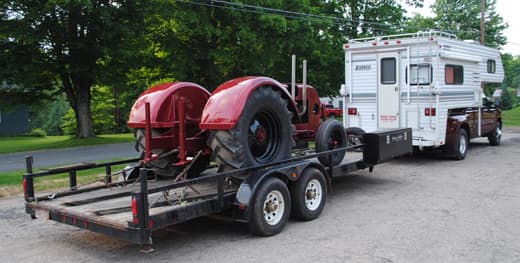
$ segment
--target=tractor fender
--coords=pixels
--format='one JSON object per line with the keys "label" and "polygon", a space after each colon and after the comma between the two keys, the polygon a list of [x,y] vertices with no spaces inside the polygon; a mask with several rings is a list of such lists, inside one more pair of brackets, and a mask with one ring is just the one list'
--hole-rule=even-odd
{"label": "tractor fender", "polygon": [[[288,101],[288,109],[295,114],[297,111],[296,105],[284,85],[273,79],[267,77],[250,76],[233,79],[222,84],[212,93],[204,108],[200,125],[200,129],[215,130],[228,130],[234,128],[240,117],[244,107],[250,95],[257,89],[264,86],[269,86],[276,90],[280,91],[282,97]],[[298,116],[296,113],[294,116]]]}
{"label": "tractor fender", "polygon": [[145,128],[146,124],[145,107],[145,103],[150,102],[150,119],[152,128],[169,128],[174,126],[174,121],[178,120],[175,107],[181,98],[184,103],[186,120],[199,122],[202,114],[202,110],[207,101],[210,96],[209,92],[201,86],[197,84],[189,82],[170,82],[153,86],[142,93],[135,102],[131,109],[128,122],[129,128]]}
{"label": "tractor fender", "polygon": [[250,212],[250,207],[252,206],[256,193],[258,189],[264,181],[271,177],[278,177],[289,185],[293,182],[297,181],[304,170],[311,167],[319,169],[325,176],[327,183],[330,188],[331,179],[325,168],[320,164],[314,161],[305,160],[303,161],[289,164],[284,164],[277,167],[257,170],[244,179],[239,188],[236,194],[234,202],[233,217],[235,220],[247,222],[249,220]]}

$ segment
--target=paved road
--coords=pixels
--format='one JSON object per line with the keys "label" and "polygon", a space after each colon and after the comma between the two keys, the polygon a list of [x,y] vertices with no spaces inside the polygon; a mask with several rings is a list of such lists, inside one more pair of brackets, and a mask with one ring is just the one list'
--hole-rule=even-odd
{"label": "paved road", "polygon": [[48,167],[85,162],[92,162],[120,158],[128,158],[137,157],[137,153],[133,147],[133,143],[123,143],[121,144],[112,144],[91,146],[71,148],[47,150],[20,153],[4,154],[0,154],[0,172],[25,169],[25,155],[30,154],[34,155],[34,167]]}
{"label": "paved road", "polygon": [[325,210],[319,219],[309,222],[291,221],[281,234],[272,237],[262,238],[251,235],[243,224],[207,218],[198,219],[168,229],[154,236],[155,252],[143,255],[135,245],[98,234],[43,220],[31,221],[24,211],[21,197],[0,200],[0,233],[2,233],[1,260],[5,262],[52,262],[90,262],[111,261],[134,262],[385,262],[520,262],[520,131],[506,131],[502,147],[489,147],[486,140],[478,140],[472,144],[466,160],[460,162],[442,159],[429,155],[403,158],[377,167],[372,174],[362,171],[335,179],[333,192],[329,196]]}

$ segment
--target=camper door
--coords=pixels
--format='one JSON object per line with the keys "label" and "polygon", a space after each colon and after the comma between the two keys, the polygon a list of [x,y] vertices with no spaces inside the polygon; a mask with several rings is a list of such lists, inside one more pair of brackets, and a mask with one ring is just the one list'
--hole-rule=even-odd
{"label": "camper door", "polygon": [[378,69],[377,87],[378,128],[399,128],[400,96],[400,57],[399,52],[386,52],[378,54]]}

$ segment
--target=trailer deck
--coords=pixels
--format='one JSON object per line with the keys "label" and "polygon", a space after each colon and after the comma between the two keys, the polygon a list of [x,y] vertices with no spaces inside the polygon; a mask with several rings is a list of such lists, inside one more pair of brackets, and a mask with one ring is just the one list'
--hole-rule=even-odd
{"label": "trailer deck", "polygon": [[[138,166],[140,176],[131,181],[113,181],[111,166],[135,162],[135,159],[99,164],[80,165],[47,170],[36,173],[32,172],[32,157],[26,157],[27,172],[24,176],[23,185],[25,197],[25,210],[33,218],[44,218],[122,239],[143,245],[152,245],[151,233],[156,230],[195,218],[218,213],[231,209],[233,220],[247,222],[251,215],[250,208],[255,197],[255,191],[265,178],[277,177],[296,182],[308,167],[319,170],[326,176],[329,187],[334,176],[366,168],[372,169],[374,165],[411,151],[410,137],[401,136],[411,130],[407,129],[381,133],[371,139],[370,133],[366,136],[368,145],[350,146],[318,153],[310,152],[296,154],[290,159],[262,165],[222,172],[218,172],[215,168],[206,170],[195,178],[176,181],[172,180],[158,180],[151,169]],[[36,195],[34,191],[34,178],[64,173],[69,173],[70,188],[63,191],[40,194]],[[85,186],[76,185],[78,171],[91,169],[105,166],[105,176],[102,182]],[[363,153],[349,151],[341,164],[326,167],[318,162],[317,157],[326,156],[332,164],[332,155],[355,148],[363,148]],[[388,152],[386,156],[381,154],[382,150]],[[388,151],[389,147],[400,150]]]}

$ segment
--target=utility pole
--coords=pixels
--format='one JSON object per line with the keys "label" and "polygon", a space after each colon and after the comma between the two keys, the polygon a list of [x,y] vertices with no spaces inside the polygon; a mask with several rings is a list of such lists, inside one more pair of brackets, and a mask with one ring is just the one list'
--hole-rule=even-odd
{"label": "utility pole", "polygon": [[485,45],[485,0],[481,0],[481,6],[480,31],[480,36],[481,44],[484,45]]}

